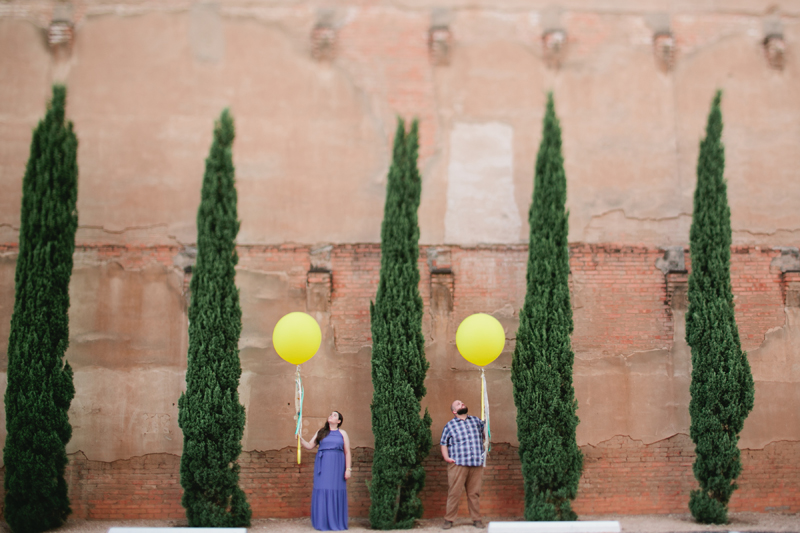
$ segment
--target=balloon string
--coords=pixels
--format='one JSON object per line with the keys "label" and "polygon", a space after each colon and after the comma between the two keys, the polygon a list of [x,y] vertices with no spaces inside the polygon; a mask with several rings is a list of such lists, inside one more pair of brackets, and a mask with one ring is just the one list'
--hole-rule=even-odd
{"label": "balloon string", "polygon": [[297,415],[297,422],[295,435],[296,435],[298,442],[298,447],[297,458],[298,464],[301,464],[301,454],[300,441],[302,425],[302,417],[304,394],[300,372],[300,365],[297,365],[295,384],[296,384],[296,395],[295,395]]}
{"label": "balloon string", "polygon": [[488,455],[491,450],[491,437],[490,416],[490,412],[488,394],[485,377],[485,372],[483,368],[481,368],[482,392],[482,413],[484,417],[485,425],[484,457],[484,465],[485,467]]}

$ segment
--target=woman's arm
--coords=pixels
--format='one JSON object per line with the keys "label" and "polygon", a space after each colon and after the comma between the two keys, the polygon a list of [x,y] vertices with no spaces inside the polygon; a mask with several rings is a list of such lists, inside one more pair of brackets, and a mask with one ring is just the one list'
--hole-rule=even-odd
{"label": "woman's arm", "polygon": [[303,447],[308,450],[313,450],[315,446],[316,441],[319,430],[314,435],[310,442],[302,438],[302,436],[300,437],[300,441]]}
{"label": "woman's arm", "polygon": [[343,437],[344,442],[345,462],[346,470],[345,468],[344,479],[346,480],[350,479],[351,475],[351,466],[352,462],[350,446],[349,436],[344,430],[340,430]]}

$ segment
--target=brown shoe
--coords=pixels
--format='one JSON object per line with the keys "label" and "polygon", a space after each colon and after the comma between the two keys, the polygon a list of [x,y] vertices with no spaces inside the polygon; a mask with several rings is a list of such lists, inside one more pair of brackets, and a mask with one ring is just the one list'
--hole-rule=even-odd
{"label": "brown shoe", "polygon": [[443,529],[448,529],[452,528],[453,524],[453,522],[451,521],[445,520],[443,525],[442,528]]}
{"label": "brown shoe", "polygon": [[477,520],[473,522],[474,527],[479,528],[484,528],[484,526],[481,520]]}

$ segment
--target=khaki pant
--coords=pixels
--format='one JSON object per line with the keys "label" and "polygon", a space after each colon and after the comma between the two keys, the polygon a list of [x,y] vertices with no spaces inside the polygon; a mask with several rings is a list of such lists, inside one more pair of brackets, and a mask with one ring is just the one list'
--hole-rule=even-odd
{"label": "khaki pant", "polygon": [[448,493],[445,520],[453,522],[457,515],[461,494],[466,486],[469,513],[472,521],[480,520],[480,504],[479,500],[481,491],[483,466],[462,466],[451,463],[448,464]]}

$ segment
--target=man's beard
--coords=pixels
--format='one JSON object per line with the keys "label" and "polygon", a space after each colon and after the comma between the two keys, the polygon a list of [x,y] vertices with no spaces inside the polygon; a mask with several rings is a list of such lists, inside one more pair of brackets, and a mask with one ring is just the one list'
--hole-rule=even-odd
{"label": "man's beard", "polygon": [[468,407],[464,406],[456,411],[457,415],[464,415],[468,413]]}

